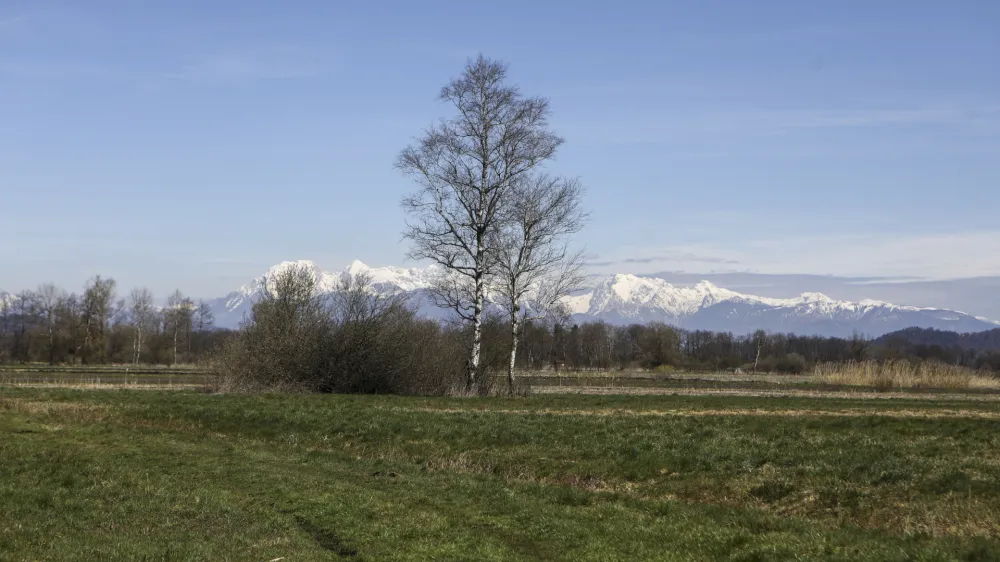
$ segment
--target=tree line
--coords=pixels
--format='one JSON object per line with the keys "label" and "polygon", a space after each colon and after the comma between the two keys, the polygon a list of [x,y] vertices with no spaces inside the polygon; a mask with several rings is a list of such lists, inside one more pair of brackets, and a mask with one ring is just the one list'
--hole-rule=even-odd
{"label": "tree line", "polygon": [[818,364],[863,361],[907,360],[912,362],[935,361],[982,370],[1000,372],[1000,346],[990,349],[977,349],[955,345],[949,347],[906,342],[904,332],[873,339],[858,334],[847,338],[771,333],[760,330],[744,336],[726,332],[690,331],[659,323],[618,326],[598,321],[572,325],[535,323],[526,327],[520,365],[522,369],[611,370],[650,369],[664,372],[677,371],[699,372],[722,371],[763,372],[793,374],[806,372]]}
{"label": "tree line", "polygon": [[[232,375],[236,386],[264,386],[268,377],[290,387],[299,384],[327,391],[433,393],[452,391],[462,383],[467,365],[462,358],[473,334],[467,322],[443,323],[417,317],[414,305],[400,295],[378,295],[364,276],[352,278],[333,295],[320,295],[309,272],[292,270],[289,279],[272,279],[239,332],[215,328],[210,307],[175,291],[158,307],[149,289],[137,288],[120,298],[114,279],[97,276],[88,281],[81,294],[68,293],[50,284],[13,295],[0,294],[0,362],[66,364],[214,364]],[[860,336],[841,338],[758,332],[749,335],[704,331],[688,331],[660,323],[620,326],[602,322],[570,323],[564,316],[525,320],[518,330],[520,351],[511,365],[511,319],[505,315],[486,311],[481,326],[480,369],[485,373],[506,373],[510,371],[589,370],[725,371],[802,373],[821,363],[873,360],[935,361],[1000,373],[1000,330],[971,335],[914,328],[873,339]],[[308,375],[289,374],[290,365],[303,369]]]}
{"label": "tree line", "polygon": [[86,283],[82,293],[70,293],[52,284],[43,284],[36,290],[27,290],[14,294],[0,293],[0,362],[97,365],[114,363],[172,365],[204,362],[220,340],[230,336],[229,332],[215,330],[213,314],[209,305],[203,301],[195,302],[178,290],[168,296],[165,306],[156,306],[152,292],[145,288],[137,288],[122,296],[114,279],[96,276]]}

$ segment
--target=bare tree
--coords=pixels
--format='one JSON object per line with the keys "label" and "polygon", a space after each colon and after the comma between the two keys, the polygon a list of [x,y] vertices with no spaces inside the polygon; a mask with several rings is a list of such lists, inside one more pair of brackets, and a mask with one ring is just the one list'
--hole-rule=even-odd
{"label": "bare tree", "polygon": [[195,336],[188,337],[188,349],[189,355],[192,351],[192,346],[196,357],[200,358],[204,349],[205,336],[206,332],[211,332],[214,328],[215,319],[210,305],[203,300],[199,300],[193,311],[192,326]]}
{"label": "bare tree", "polygon": [[582,228],[587,216],[581,208],[582,189],[578,181],[544,175],[522,177],[516,182],[511,195],[511,204],[507,207],[503,228],[496,233],[497,239],[494,243],[499,256],[495,276],[495,289],[506,309],[511,325],[511,343],[508,370],[508,389],[513,394],[516,356],[520,332],[525,321],[560,312],[563,299],[574,291],[584,287],[583,252],[570,252],[567,239]]}
{"label": "bare tree", "polygon": [[45,325],[47,344],[47,352],[48,360],[50,365],[55,363],[55,344],[56,330],[57,310],[60,300],[64,297],[64,292],[52,283],[40,285],[37,292],[37,301],[39,309],[39,313]]}
{"label": "bare tree", "polygon": [[7,335],[10,330],[11,320],[13,313],[14,296],[5,292],[0,292],[0,363],[7,359]]}
{"label": "bare tree", "polygon": [[756,351],[754,361],[752,372],[756,374],[762,350],[767,340],[767,335],[765,331],[758,329],[753,333],[752,337]]}
{"label": "bare tree", "polygon": [[147,332],[151,330],[156,317],[156,311],[153,305],[153,297],[148,288],[136,288],[131,291],[129,302],[129,318],[133,332],[133,364],[138,365],[140,361],[144,342]]}
{"label": "bare tree", "polygon": [[489,246],[490,235],[502,219],[513,182],[554,155],[562,140],[548,128],[549,104],[545,98],[523,98],[517,87],[505,84],[507,65],[481,56],[467,63],[464,72],[441,90],[439,100],[453,105],[458,114],[429,128],[415,144],[403,150],[397,159],[397,168],[415,179],[420,187],[415,193],[403,199],[402,206],[409,216],[405,236],[413,243],[409,255],[412,259],[429,260],[442,266],[451,280],[446,280],[434,295],[438,305],[451,308],[472,326],[472,342],[468,364],[467,389],[471,391],[477,380],[482,339],[482,326],[487,280],[495,262],[495,254]]}
{"label": "bare tree", "polygon": [[87,285],[83,296],[82,309],[82,317],[83,341],[81,345],[83,352],[83,359],[85,363],[104,363],[108,361],[107,336],[110,321],[115,313],[116,282],[112,279],[106,279],[96,276]]}
{"label": "bare tree", "polygon": [[200,299],[194,311],[193,316],[194,328],[196,332],[205,332],[213,329],[215,320],[214,315],[209,304]]}
{"label": "bare tree", "polygon": [[12,311],[16,320],[16,326],[11,353],[12,358],[23,363],[29,361],[30,357],[32,336],[35,329],[39,322],[39,311],[37,295],[28,289],[17,294],[14,298]]}
{"label": "bare tree", "polygon": [[168,299],[167,306],[164,312],[164,317],[165,327],[172,340],[172,365],[178,364],[178,347],[181,335],[189,335],[192,323],[194,307],[193,302],[182,294],[180,290],[176,290]]}

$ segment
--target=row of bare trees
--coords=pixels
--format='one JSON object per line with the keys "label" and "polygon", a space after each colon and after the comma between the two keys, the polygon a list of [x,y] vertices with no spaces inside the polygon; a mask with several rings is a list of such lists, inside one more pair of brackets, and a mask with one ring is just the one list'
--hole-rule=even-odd
{"label": "row of bare trees", "polygon": [[467,64],[463,73],[443,88],[438,98],[453,107],[454,114],[431,127],[398,157],[397,168],[415,180],[419,188],[401,201],[408,218],[405,236],[411,241],[410,258],[435,262],[444,270],[432,293],[438,305],[449,309],[469,326],[471,333],[465,390],[472,392],[480,377],[484,317],[488,295],[505,306],[510,326],[508,388],[513,391],[518,344],[525,322],[558,313],[563,297],[583,286],[582,253],[570,251],[569,237],[581,229],[587,217],[581,206],[582,188],[575,179],[549,175],[543,170],[564,141],[549,128],[550,107],[547,98],[523,96],[517,87],[506,83],[507,66],[481,56]]}
{"label": "row of bare trees", "polygon": [[590,370],[656,369],[698,371],[734,370],[795,373],[803,371],[816,363],[858,361],[877,357],[878,351],[872,341],[859,336],[846,339],[759,332],[738,336],[728,332],[688,331],[657,322],[623,326],[598,321],[572,325],[531,323],[525,329],[525,355],[520,368],[534,370],[547,369]]}
{"label": "row of bare trees", "polygon": [[134,288],[125,299],[119,297],[117,284],[114,279],[97,276],[87,282],[81,294],[70,293],[51,284],[42,285],[35,291],[27,290],[14,294],[0,293],[0,362],[67,364],[147,363],[171,365],[204,360],[215,339],[225,336],[214,331],[214,319],[209,305],[204,302],[195,302],[178,291],[169,296],[164,306],[157,306],[152,293],[146,288]]}

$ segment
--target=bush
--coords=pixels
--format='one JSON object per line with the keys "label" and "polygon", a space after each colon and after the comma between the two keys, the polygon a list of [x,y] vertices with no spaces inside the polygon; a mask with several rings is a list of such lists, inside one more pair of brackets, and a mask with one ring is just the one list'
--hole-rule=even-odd
{"label": "bush", "polygon": [[786,374],[801,374],[807,370],[807,361],[803,356],[796,353],[786,354],[783,358],[778,359],[774,366],[774,370],[779,373]]}
{"label": "bush", "polygon": [[453,358],[461,357],[461,340],[435,322],[419,319],[401,296],[379,294],[372,290],[371,279],[363,275],[346,278],[331,297],[318,294],[316,280],[308,270],[292,268],[266,283],[263,294],[238,332],[215,360],[223,391],[278,391],[366,393],[443,394],[450,391],[461,378],[463,365]]}

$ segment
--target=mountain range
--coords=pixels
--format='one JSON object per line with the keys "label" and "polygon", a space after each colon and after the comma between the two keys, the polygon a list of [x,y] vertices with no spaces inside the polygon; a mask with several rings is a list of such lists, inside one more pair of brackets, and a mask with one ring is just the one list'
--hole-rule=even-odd
{"label": "mountain range", "polygon": [[[872,300],[853,302],[836,300],[819,293],[804,293],[794,298],[768,298],[736,292],[702,281],[692,285],[675,285],[658,278],[618,273],[596,281],[589,290],[566,298],[574,323],[599,320],[618,325],[637,323],[662,322],[682,328],[732,332],[741,334],[760,329],[770,332],[782,332],[810,335],[846,337],[858,332],[873,337],[912,327],[967,333],[995,329],[1000,323],[955,311],[929,307],[905,306]],[[400,292],[410,295],[420,314],[441,318],[445,313],[429,300],[427,290],[441,270],[433,265],[421,268],[370,267],[357,260],[339,272],[324,271],[310,260],[281,262],[225,297],[210,301],[218,326],[224,328],[237,327],[269,279],[292,267],[304,267],[312,273],[321,292],[334,292],[345,275],[365,273],[370,276],[377,291]]]}

